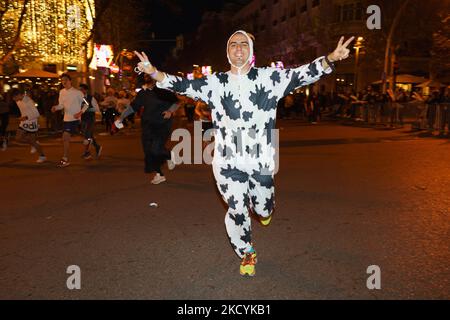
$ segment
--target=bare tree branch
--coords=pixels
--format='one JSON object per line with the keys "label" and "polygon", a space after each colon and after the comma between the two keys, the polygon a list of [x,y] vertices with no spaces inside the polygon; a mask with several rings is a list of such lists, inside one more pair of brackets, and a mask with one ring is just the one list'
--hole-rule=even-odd
{"label": "bare tree branch", "polygon": [[[16,46],[21,34],[21,30],[25,16],[27,8],[27,3],[28,5],[29,0],[24,0],[23,6],[21,12],[18,22],[18,25],[17,30],[15,35],[10,42],[6,47],[6,49],[3,55],[0,60],[0,64],[2,64],[7,60],[9,56],[14,50]],[[8,6],[8,1],[6,3]],[[5,10],[7,10],[6,7]]]}
{"label": "bare tree branch", "polygon": [[[95,31],[97,28],[104,13],[108,8],[111,2],[112,1],[104,1],[103,4],[99,6],[99,10],[97,11],[95,16],[93,19],[93,25],[90,31],[89,36],[83,43],[82,46],[85,47],[86,47],[89,41],[93,38]],[[92,10],[90,7],[91,12],[92,14]]]}

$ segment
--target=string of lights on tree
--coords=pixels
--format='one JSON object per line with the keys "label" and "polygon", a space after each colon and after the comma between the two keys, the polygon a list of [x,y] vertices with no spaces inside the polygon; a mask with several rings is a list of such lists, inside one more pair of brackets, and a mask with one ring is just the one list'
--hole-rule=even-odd
{"label": "string of lights on tree", "polygon": [[[33,61],[41,61],[44,63],[56,63],[79,64],[84,63],[83,44],[89,36],[93,23],[93,17],[95,17],[95,0],[30,0],[27,4],[27,9],[20,35],[20,39],[15,49],[14,56],[16,60],[20,62]],[[2,21],[3,25],[1,30],[17,30],[17,25],[23,5],[24,1],[12,1]]]}

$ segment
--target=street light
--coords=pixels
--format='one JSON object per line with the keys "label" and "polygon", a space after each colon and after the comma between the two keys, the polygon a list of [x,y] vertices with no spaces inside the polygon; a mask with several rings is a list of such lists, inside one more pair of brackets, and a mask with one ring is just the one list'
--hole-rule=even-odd
{"label": "street light", "polygon": [[361,37],[358,37],[356,42],[354,46],[355,52],[355,66],[354,77],[355,91],[358,92],[358,72],[359,60],[360,48],[364,47],[363,46],[362,43],[364,40],[364,38],[360,36]]}

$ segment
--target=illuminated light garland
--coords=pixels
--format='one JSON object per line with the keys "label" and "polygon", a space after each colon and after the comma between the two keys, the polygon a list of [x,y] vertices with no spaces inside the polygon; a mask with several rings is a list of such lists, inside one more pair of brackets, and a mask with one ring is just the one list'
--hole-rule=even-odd
{"label": "illuminated light garland", "polygon": [[[27,12],[24,19],[19,42],[14,53],[16,60],[22,63],[34,61],[39,61],[45,63],[56,63],[79,64],[84,64],[83,43],[89,37],[95,15],[95,0],[30,0],[27,5]],[[2,25],[2,30],[6,30],[11,37],[17,28],[17,26],[24,0],[19,0],[10,2],[8,10],[3,18]],[[0,56],[6,48],[0,47]]]}

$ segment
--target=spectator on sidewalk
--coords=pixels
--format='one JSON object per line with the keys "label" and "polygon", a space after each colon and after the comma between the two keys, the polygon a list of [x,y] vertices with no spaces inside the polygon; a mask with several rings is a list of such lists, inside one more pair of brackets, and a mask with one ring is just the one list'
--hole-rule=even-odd
{"label": "spectator on sidewalk", "polygon": [[107,95],[104,99],[100,104],[104,109],[104,117],[106,132],[111,132],[112,126],[116,112],[117,104],[118,100],[115,95],[115,90],[112,88],[108,88],[107,91]]}

